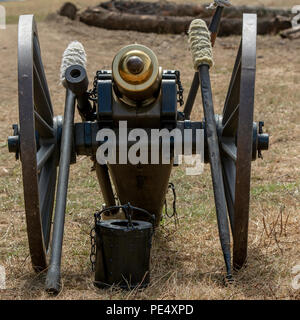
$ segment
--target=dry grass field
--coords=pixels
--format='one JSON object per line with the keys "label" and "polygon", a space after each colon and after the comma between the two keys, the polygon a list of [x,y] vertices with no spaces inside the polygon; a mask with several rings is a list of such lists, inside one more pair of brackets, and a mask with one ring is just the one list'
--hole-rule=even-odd
{"label": "dry grass field", "polygon": [[[0,30],[0,231],[0,265],[4,266],[7,273],[6,290],[0,290],[0,299],[225,299],[300,299],[300,291],[292,288],[291,283],[293,279],[292,268],[300,263],[300,217],[299,213],[300,187],[299,155],[300,149],[299,137],[300,133],[300,40],[283,40],[278,36],[258,37],[257,50],[257,75],[255,109],[255,120],[265,120],[265,129],[270,135],[270,150],[264,153],[264,159],[252,163],[251,201],[248,266],[235,275],[235,283],[227,287],[222,283],[225,269],[218,236],[209,165],[205,166],[205,172],[199,176],[185,176],[184,167],[174,168],[171,178],[177,189],[178,200],[177,204],[180,223],[177,229],[171,219],[164,219],[162,226],[155,234],[151,260],[151,285],[143,291],[121,291],[117,289],[101,290],[94,288],[89,259],[90,247],[89,232],[93,222],[93,213],[102,206],[103,201],[94,172],[90,171],[92,162],[86,157],[79,157],[71,169],[66,218],[62,265],[63,290],[57,297],[48,296],[44,291],[44,274],[35,274],[31,267],[27,241],[20,162],[16,162],[13,154],[8,154],[6,138],[11,134],[11,124],[18,122],[17,83],[17,15],[25,13],[35,13],[39,19],[38,27],[44,64],[56,115],[63,114],[64,91],[59,83],[59,71],[62,53],[70,41],[77,40],[84,44],[88,58],[88,76],[92,80],[96,70],[110,68],[114,55],[121,47],[131,43],[141,43],[153,49],[164,69],[180,69],[186,97],[193,75],[192,63],[186,35],[158,35],[124,31],[108,31],[88,26],[62,18],[42,21],[47,14],[56,11],[64,1],[28,1],[5,4],[10,25],[4,30]],[[214,51],[215,65],[211,72],[214,97],[215,113],[221,113],[239,41],[239,37],[218,38]],[[252,4],[289,7],[298,3],[294,1],[271,0],[267,1],[252,1]],[[191,117],[196,120],[203,119],[201,100],[199,97]],[[233,4],[246,4],[248,1],[236,0]],[[99,3],[97,0],[89,0],[84,5]]]}

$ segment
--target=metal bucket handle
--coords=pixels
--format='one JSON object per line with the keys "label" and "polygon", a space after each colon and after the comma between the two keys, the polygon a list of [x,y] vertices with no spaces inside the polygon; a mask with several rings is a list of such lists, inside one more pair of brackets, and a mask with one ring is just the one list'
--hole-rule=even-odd
{"label": "metal bucket handle", "polygon": [[134,211],[146,214],[147,215],[151,218],[151,222],[154,230],[155,222],[155,215],[150,214],[147,210],[133,206],[129,203],[128,204],[115,206],[108,207],[103,209],[99,212],[95,213],[94,218],[95,216],[95,225],[96,225],[98,220],[100,220],[101,215],[104,213],[109,211],[113,213],[114,215],[120,208],[125,214],[125,216],[128,221],[128,225],[132,228],[134,228],[132,221],[132,212]]}

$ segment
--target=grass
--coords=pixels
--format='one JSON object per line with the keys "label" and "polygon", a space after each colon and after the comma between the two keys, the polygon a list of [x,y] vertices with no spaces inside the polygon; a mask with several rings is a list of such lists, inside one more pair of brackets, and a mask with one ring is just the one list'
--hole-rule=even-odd
{"label": "grass", "polygon": [[292,192],[296,190],[300,186],[295,183],[272,183],[270,184],[264,185],[252,188],[251,193],[252,191],[253,196],[263,196],[266,194],[276,194],[279,192],[283,192],[288,191]]}
{"label": "grass", "polygon": [[[300,183],[299,162],[299,108],[300,94],[299,87],[300,77],[298,72],[300,41],[281,40],[278,36],[258,37],[255,120],[265,120],[265,131],[270,133],[270,150],[264,153],[264,159],[252,163],[251,205],[249,231],[248,266],[235,275],[236,281],[233,286],[225,287],[223,282],[224,264],[218,237],[210,172],[208,164],[201,176],[185,176],[185,167],[174,168],[171,179],[176,186],[178,199],[177,206],[180,224],[176,229],[173,221],[165,217],[161,228],[155,234],[151,259],[151,282],[149,287],[142,291],[123,292],[116,288],[101,290],[92,287],[93,274],[90,270],[89,256],[90,244],[89,234],[93,221],[93,213],[101,207],[103,200],[94,172],[90,171],[92,163],[87,157],[78,157],[76,165],[71,166],[64,241],[62,271],[63,290],[58,297],[49,297],[44,291],[44,274],[35,275],[32,270],[28,250],[20,164],[14,161],[14,155],[7,153],[6,139],[11,133],[11,123],[18,123],[17,78],[17,26],[12,24],[1,34],[0,53],[0,69],[3,75],[0,80],[0,265],[5,266],[7,273],[7,289],[0,291],[0,299],[223,299],[300,299],[300,293],[290,287],[293,276],[290,270],[300,262],[299,209],[299,187]],[[186,36],[143,34],[135,32],[109,31],[86,26],[66,19],[58,18],[57,20],[37,23],[47,78],[56,115],[63,114],[64,92],[59,84],[59,68],[62,53],[69,42],[76,39],[84,44],[88,57],[88,76],[92,80],[96,70],[109,68],[115,54],[122,46],[135,42],[145,44],[154,50],[163,68],[180,69],[186,97],[193,71]],[[240,37],[218,38],[214,51],[215,66],[211,73],[216,113],[221,113]],[[28,1],[20,3],[5,3],[9,17],[34,10],[40,17],[56,10],[63,1]],[[191,119],[202,120],[201,100],[199,95]],[[289,6],[292,2],[280,1],[268,1],[270,5]],[[235,0],[236,5],[245,2]]]}

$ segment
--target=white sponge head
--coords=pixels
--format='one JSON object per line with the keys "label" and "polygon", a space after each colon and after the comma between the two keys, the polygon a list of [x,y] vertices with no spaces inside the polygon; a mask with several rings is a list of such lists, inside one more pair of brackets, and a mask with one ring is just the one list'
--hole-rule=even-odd
{"label": "white sponge head", "polygon": [[60,79],[62,84],[65,85],[65,77],[66,69],[71,66],[74,65],[80,65],[85,68],[86,68],[87,59],[85,50],[83,46],[80,42],[76,41],[74,41],[70,43],[66,49],[63,54],[60,72]]}
{"label": "white sponge head", "polygon": [[209,31],[206,24],[204,20],[200,19],[196,19],[191,22],[188,34],[189,36],[189,43],[192,55],[194,67],[196,72],[201,64],[206,64],[212,67],[213,65],[212,49],[210,35]]}

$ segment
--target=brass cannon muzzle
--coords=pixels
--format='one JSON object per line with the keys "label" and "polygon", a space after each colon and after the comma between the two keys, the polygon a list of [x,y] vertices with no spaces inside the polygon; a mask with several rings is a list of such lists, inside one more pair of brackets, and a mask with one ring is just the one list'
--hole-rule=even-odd
{"label": "brass cannon muzzle", "polygon": [[157,58],[153,51],[143,45],[133,44],[135,45],[130,45],[123,48],[118,52],[113,61],[112,67],[112,71],[115,89],[115,92],[122,101],[132,106],[146,106],[153,102],[156,98],[160,87],[162,76],[162,69],[159,67]]}

